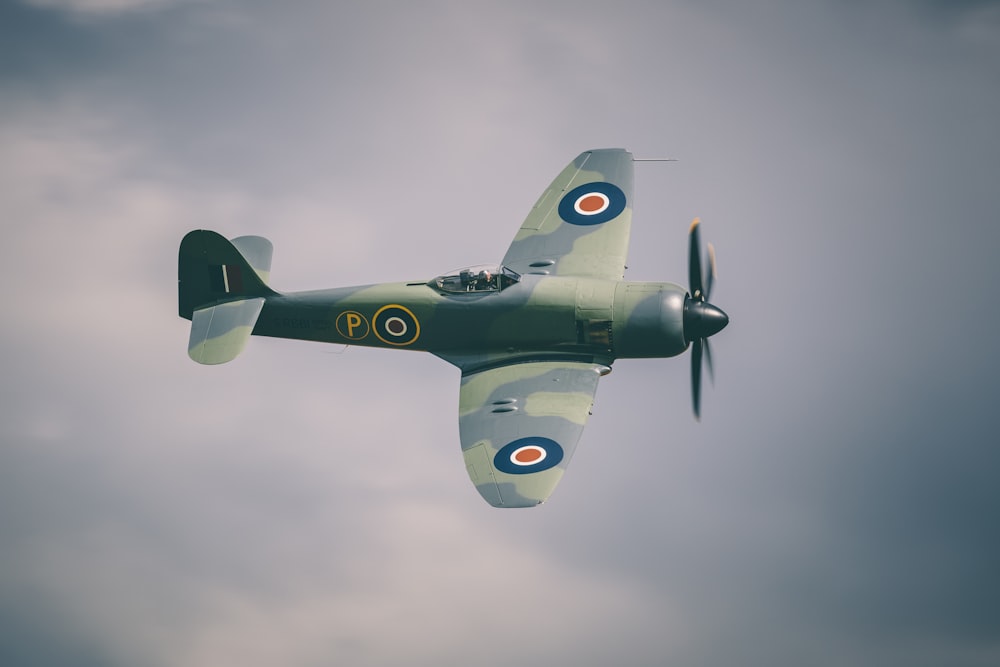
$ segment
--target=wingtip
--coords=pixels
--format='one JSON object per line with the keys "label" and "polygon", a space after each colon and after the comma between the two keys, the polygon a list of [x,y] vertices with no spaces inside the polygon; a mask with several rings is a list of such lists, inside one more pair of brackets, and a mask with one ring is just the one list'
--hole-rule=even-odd
{"label": "wingtip", "polygon": [[689,234],[693,232],[695,229],[700,223],[700,219],[699,217],[695,217],[692,221],[692,222],[689,229]]}

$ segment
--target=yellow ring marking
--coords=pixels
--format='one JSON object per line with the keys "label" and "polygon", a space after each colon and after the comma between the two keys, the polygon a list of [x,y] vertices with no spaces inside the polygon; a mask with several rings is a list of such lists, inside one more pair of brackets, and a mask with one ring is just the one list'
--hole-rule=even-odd
{"label": "yellow ring marking", "polygon": [[375,313],[372,318],[372,322],[377,324],[379,316],[382,312],[388,309],[395,308],[404,312],[412,318],[415,331],[409,339],[405,341],[394,341],[386,339],[380,333],[377,326],[373,326],[372,330],[377,338],[384,343],[395,346],[406,346],[411,344],[416,341],[420,334],[420,325],[418,320],[411,310],[401,305],[397,304],[391,304],[380,307]]}

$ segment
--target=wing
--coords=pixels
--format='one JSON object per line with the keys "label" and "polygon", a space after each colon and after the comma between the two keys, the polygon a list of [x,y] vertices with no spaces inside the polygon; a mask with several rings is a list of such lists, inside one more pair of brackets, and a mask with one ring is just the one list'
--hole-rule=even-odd
{"label": "wing", "polygon": [[555,275],[591,277],[619,280],[623,278],[628,248],[631,221],[633,184],[633,167],[632,154],[623,149],[604,149],[584,152],[564,169],[540,198],[524,222],[503,259],[504,265],[520,273],[541,273]]}
{"label": "wing", "polygon": [[460,394],[459,423],[463,453],[469,475],[481,495],[494,507],[530,507],[545,501],[558,483],[574,451],[590,412],[600,376],[611,370],[600,364],[552,361],[520,363],[462,375]]}

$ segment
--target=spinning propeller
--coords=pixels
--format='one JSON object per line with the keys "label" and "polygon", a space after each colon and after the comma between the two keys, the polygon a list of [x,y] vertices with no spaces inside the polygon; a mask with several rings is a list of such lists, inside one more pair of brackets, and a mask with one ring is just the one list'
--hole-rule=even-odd
{"label": "spinning propeller", "polygon": [[696,418],[700,418],[700,406],[701,372],[703,359],[708,368],[710,378],[712,378],[712,363],[708,338],[722,330],[729,323],[729,318],[722,310],[708,302],[716,272],[714,248],[709,243],[707,257],[708,271],[704,281],[701,258],[701,250],[699,234],[700,220],[696,217],[691,224],[689,235],[689,296],[685,299],[683,325],[685,341],[692,345],[691,367],[693,410]]}

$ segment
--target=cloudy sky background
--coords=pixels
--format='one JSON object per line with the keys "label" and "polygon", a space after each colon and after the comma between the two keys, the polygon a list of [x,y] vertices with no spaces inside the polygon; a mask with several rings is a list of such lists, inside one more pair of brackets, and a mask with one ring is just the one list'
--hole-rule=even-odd
{"label": "cloudy sky background", "polygon": [[[0,663],[84,666],[350,665],[994,665],[1000,663],[1000,448],[996,424],[1000,358],[996,351],[1000,187],[1000,3],[911,1],[359,3],[180,0],[36,0],[0,4],[0,275],[6,288],[0,343]],[[498,261],[536,197],[569,160],[586,148],[615,146],[680,162],[638,165],[629,279],[686,281],[686,226],[696,214],[717,248],[720,274],[713,299],[733,320],[713,342],[717,385],[704,393],[702,423],[690,417],[688,359],[619,362],[599,390],[593,416],[566,477],[548,504],[529,511],[497,511],[482,502],[463,470],[457,431],[458,371],[430,355],[254,339],[241,359],[221,367],[200,367],[186,358],[188,323],[176,316],[176,249],[188,229],[265,235],[275,243],[272,285],[287,290],[426,278],[460,266]]]}

